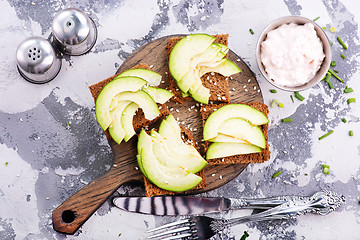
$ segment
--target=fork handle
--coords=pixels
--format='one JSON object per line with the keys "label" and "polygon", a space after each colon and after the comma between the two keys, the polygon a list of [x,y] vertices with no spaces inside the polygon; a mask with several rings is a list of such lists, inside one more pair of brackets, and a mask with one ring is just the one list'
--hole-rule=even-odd
{"label": "fork handle", "polygon": [[333,192],[324,190],[316,193],[310,197],[293,197],[286,202],[276,207],[267,210],[257,214],[226,220],[228,225],[233,225],[251,221],[258,221],[278,219],[289,219],[294,218],[300,215],[310,212],[322,215],[325,215],[331,212],[338,207],[345,201],[345,197],[343,195],[339,195]]}

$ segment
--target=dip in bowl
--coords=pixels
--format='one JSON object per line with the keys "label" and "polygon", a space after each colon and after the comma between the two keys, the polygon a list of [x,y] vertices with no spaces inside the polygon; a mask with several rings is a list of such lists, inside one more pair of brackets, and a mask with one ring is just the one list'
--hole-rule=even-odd
{"label": "dip in bowl", "polygon": [[277,19],[268,25],[262,33],[258,41],[256,49],[256,57],[259,68],[264,77],[273,85],[281,89],[291,91],[300,91],[311,87],[318,83],[325,75],[330,67],[331,57],[331,52],[330,43],[322,28],[309,19],[297,16],[290,16]]}

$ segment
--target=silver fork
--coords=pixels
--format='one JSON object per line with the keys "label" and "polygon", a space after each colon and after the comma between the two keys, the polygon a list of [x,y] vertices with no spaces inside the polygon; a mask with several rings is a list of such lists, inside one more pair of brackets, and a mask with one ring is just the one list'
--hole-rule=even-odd
{"label": "silver fork", "polygon": [[160,239],[164,240],[183,239],[208,239],[228,227],[245,222],[270,220],[281,219],[292,219],[309,212],[324,215],[328,214],[333,211],[345,202],[345,197],[332,191],[324,190],[314,194],[310,197],[299,197],[290,199],[289,201],[278,206],[257,214],[226,220],[228,219],[216,219],[204,216],[198,216],[167,224],[151,230],[147,231],[150,235],[147,239]]}

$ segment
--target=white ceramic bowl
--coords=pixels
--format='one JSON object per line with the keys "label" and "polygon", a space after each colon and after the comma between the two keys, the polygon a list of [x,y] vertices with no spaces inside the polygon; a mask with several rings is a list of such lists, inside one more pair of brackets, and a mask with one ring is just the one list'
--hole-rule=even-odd
{"label": "white ceramic bowl", "polygon": [[[261,34],[257,43],[256,50],[256,58],[259,69],[263,76],[274,86],[283,90],[292,91],[299,91],[304,90],[313,86],[317,84],[326,74],[330,66],[332,54],[331,53],[331,48],[330,43],[327,37],[322,28],[313,21],[309,19],[303,17],[297,16],[288,16],[282,17],[277,19],[272,22],[265,28]],[[325,56],[324,60],[320,68],[314,77],[307,83],[300,86],[290,87],[278,85],[271,79],[269,77],[265,70],[265,69],[261,61],[261,55],[260,57],[261,49],[261,44],[266,38],[268,32],[275,29],[284,24],[288,24],[289,23],[294,23],[300,25],[307,23],[312,23],[314,26],[316,32],[322,43]]]}

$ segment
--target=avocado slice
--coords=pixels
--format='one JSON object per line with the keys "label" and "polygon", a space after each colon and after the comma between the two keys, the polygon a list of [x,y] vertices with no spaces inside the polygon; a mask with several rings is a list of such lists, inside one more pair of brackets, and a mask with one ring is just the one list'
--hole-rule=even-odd
{"label": "avocado slice", "polygon": [[163,104],[169,100],[170,98],[174,96],[175,95],[171,92],[167,90],[161,88],[157,88],[150,86],[148,87],[142,89],[142,90],[149,94],[154,100],[157,103]]}
{"label": "avocado slice", "polygon": [[140,150],[140,157],[137,159],[141,162],[139,165],[147,179],[160,188],[171,191],[178,192],[185,191],[195,187],[202,181],[202,178],[192,173],[188,173],[179,167],[175,168],[167,167],[161,164],[153,153],[152,151],[153,145],[153,141],[149,135],[143,130],[142,130],[139,137],[138,146],[138,150]]}
{"label": "avocado slice", "polygon": [[135,114],[139,107],[136,103],[132,102],[124,109],[124,110],[121,117],[121,122],[122,128],[123,128],[125,133],[124,140],[126,142],[133,136],[136,134],[136,133],[133,126],[133,118]]}
{"label": "avocado slice", "polygon": [[265,114],[258,110],[254,108],[244,104],[229,104],[224,106],[223,106],[212,113],[206,121],[204,125],[203,134],[204,140],[208,140],[216,137],[222,124],[227,120],[231,118],[240,118],[244,119],[248,121],[253,125],[262,125],[268,123],[269,121]]}
{"label": "avocado slice", "polygon": [[114,103],[119,102],[124,100],[128,100],[136,103],[143,111],[146,119],[151,120],[155,119],[156,117],[160,115],[160,112],[157,105],[150,95],[145,92],[141,90],[134,92],[123,92],[119,94],[115,97],[113,101]]}
{"label": "avocado slice", "polygon": [[261,152],[261,148],[251,144],[238,143],[220,142],[215,142],[210,145],[206,153],[206,159],[211,159],[228,157],[230,156],[242,154],[247,154]]}
{"label": "avocado slice", "polygon": [[111,136],[116,143],[120,144],[126,134],[124,129],[121,123],[121,119],[124,109],[132,102],[130,101],[120,101],[118,107],[111,111],[111,115],[113,120],[111,124],[108,129]]}
{"label": "avocado slice", "polygon": [[105,86],[100,93],[97,98],[95,106],[95,110],[97,121],[104,131],[109,127],[113,120],[110,113],[110,107],[114,97],[122,92],[129,91],[136,91],[142,88],[147,82],[141,78],[135,77],[121,77],[112,81]]}
{"label": "avocado slice", "polygon": [[219,133],[239,139],[262,148],[266,148],[266,140],[262,131],[258,126],[254,125],[253,125],[249,122],[241,118],[231,118],[223,122],[219,129]]}
{"label": "avocado slice", "polygon": [[179,81],[191,67],[191,59],[197,55],[204,52],[213,42],[215,39],[215,37],[205,34],[192,34],[183,38],[178,42],[176,44],[172,50],[169,56],[169,70],[171,74],[175,80]]}
{"label": "avocado slice", "polygon": [[150,70],[146,69],[136,68],[138,69],[130,69],[123,72],[114,78],[115,81],[118,78],[126,76],[132,76],[141,78],[148,82],[149,85],[152,86],[158,86],[161,82],[162,77],[160,74]]}

